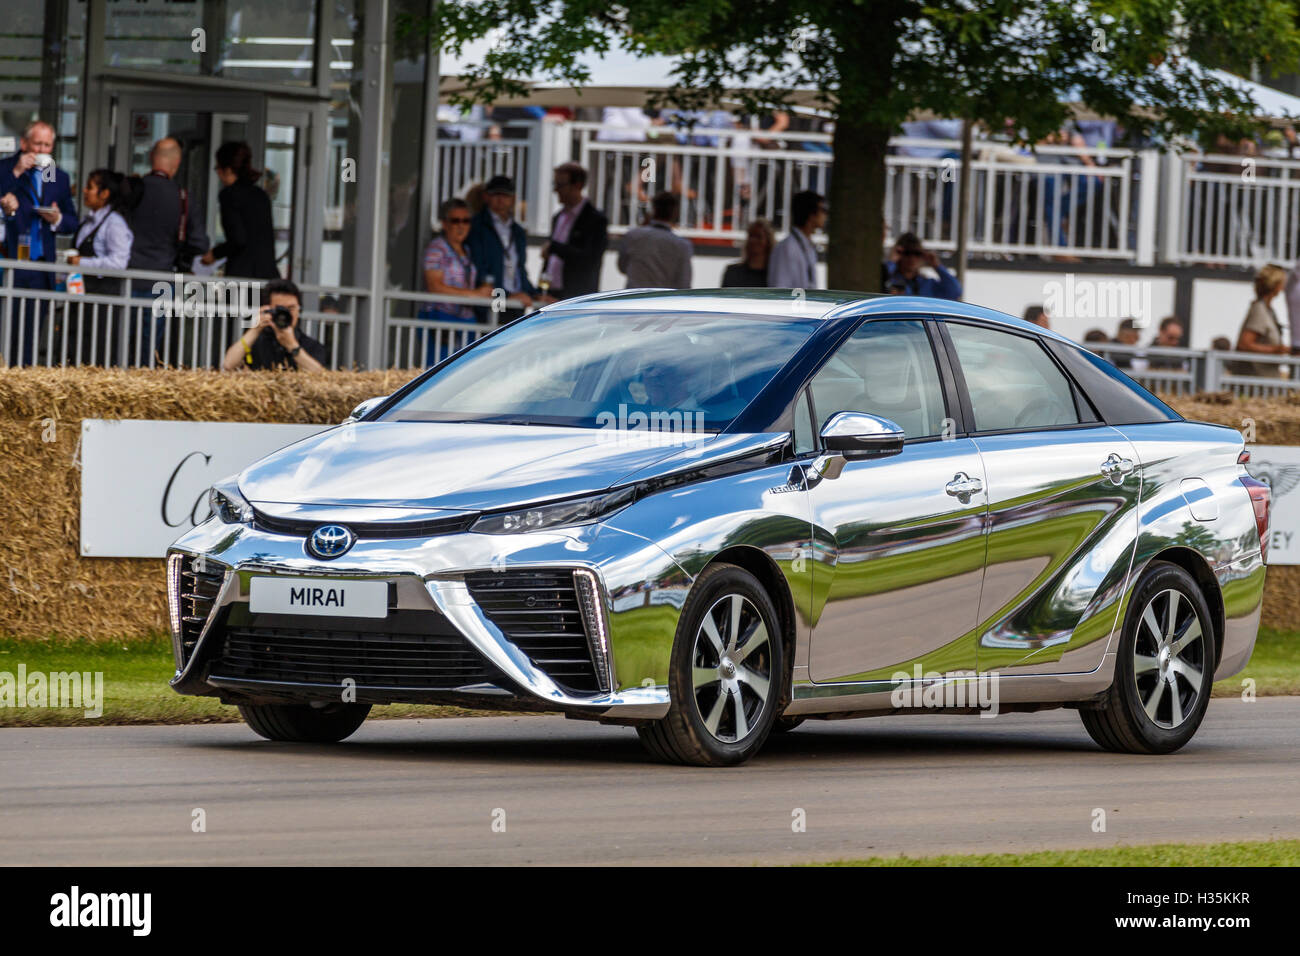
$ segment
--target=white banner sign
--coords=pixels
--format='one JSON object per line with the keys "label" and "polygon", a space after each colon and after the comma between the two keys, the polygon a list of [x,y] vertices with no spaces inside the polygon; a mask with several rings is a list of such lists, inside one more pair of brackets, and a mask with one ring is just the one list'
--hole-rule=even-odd
{"label": "white banner sign", "polygon": [[1270,485],[1271,493],[1271,512],[1270,535],[1267,562],[1274,565],[1300,565],[1300,446],[1248,445],[1252,461],[1245,467],[1252,476]]}
{"label": "white banner sign", "polygon": [[84,420],[81,447],[80,553],[85,557],[163,557],[170,543],[208,517],[207,490],[213,483],[239,471],[273,451],[324,430],[324,425],[159,421]]}

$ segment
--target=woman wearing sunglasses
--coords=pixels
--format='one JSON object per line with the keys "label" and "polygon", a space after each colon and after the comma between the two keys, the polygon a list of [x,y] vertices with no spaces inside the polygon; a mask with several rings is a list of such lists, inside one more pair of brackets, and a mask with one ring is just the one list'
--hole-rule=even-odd
{"label": "woman wearing sunglasses", "polygon": [[[471,226],[471,213],[469,205],[463,199],[453,198],[443,202],[439,209],[441,232],[427,247],[424,262],[426,288],[427,292],[490,299],[493,292],[492,277],[483,277],[482,283],[465,245]],[[426,363],[432,365],[468,344],[470,336],[456,330],[434,329],[427,336]],[[467,304],[444,302],[434,302],[421,311],[421,317],[439,322],[472,322],[474,317],[473,307]]]}

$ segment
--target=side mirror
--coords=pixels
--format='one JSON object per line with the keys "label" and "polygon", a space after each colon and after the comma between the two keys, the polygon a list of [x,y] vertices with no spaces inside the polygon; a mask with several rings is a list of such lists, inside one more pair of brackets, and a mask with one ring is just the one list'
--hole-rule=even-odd
{"label": "side mirror", "polygon": [[356,406],[344,421],[344,423],[357,421],[363,418],[377,407],[389,397],[387,396],[378,396],[363,401]]}
{"label": "side mirror", "polygon": [[828,452],[837,453],[850,460],[886,457],[897,454],[902,450],[905,438],[903,429],[893,421],[870,414],[846,411],[833,414],[823,427],[820,433],[824,447]]}

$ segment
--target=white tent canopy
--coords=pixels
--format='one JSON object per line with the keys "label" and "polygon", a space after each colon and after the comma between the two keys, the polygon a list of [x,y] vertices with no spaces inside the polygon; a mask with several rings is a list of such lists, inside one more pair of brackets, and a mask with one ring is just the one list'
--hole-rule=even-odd
{"label": "white tent canopy", "polygon": [[[641,106],[651,92],[664,90],[672,85],[671,73],[678,62],[678,57],[659,55],[639,57],[620,49],[614,49],[603,55],[590,52],[582,55],[578,60],[590,70],[590,80],[578,91],[565,84],[558,84],[539,77],[531,82],[530,93],[524,97],[500,100],[499,105],[563,106],[568,105],[613,106]],[[1224,71],[1206,69],[1206,74],[1250,93],[1260,108],[1260,116],[1279,119],[1300,116],[1300,98]],[[458,88],[457,76],[482,59],[493,41],[486,39],[468,45],[459,56],[443,54],[440,60],[441,90],[444,95]],[[794,104],[813,107],[823,105],[815,90],[794,91]],[[755,78],[750,85],[758,86],[776,79],[770,74]]]}

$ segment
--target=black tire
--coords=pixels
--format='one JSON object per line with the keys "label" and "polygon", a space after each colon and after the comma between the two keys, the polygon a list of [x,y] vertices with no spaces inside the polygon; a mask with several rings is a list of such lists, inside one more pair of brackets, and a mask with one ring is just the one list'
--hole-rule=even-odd
{"label": "black tire", "polygon": [[803,724],[806,718],[801,716],[783,716],[776,719],[773,724],[772,733],[790,733]]}
{"label": "black tire", "polygon": [[238,708],[243,719],[257,734],[271,741],[310,743],[335,743],[347,738],[361,726],[371,709],[371,704],[338,703],[316,708],[309,704],[241,704]]}
{"label": "black tire", "polygon": [[[785,663],[778,614],[772,600],[755,577],[738,566],[720,563],[709,567],[699,576],[684,606],[674,639],[669,676],[670,708],[665,718],[636,728],[645,748],[658,760],[700,766],[725,766],[743,763],[757,753],[769,735],[786,685]],[[708,615],[721,645],[714,643],[704,622]],[[734,622],[739,622],[739,642],[731,632]],[[707,673],[711,668],[719,675],[710,681]]]}
{"label": "black tire", "polygon": [[[1183,567],[1163,562],[1154,562],[1142,577],[1132,595],[1117,652],[1114,681],[1096,709],[1079,710],[1082,721],[1091,738],[1105,750],[1141,754],[1166,754],[1180,749],[1194,736],[1208,707],[1215,663],[1215,650],[1210,611],[1196,580]],[[1170,601],[1174,606],[1176,620],[1171,630],[1168,619]]]}

